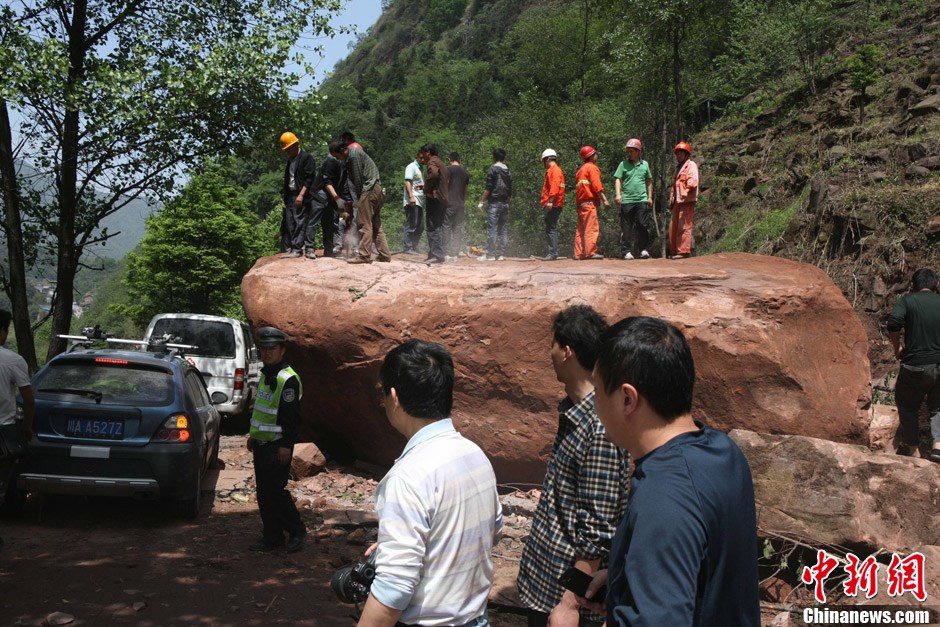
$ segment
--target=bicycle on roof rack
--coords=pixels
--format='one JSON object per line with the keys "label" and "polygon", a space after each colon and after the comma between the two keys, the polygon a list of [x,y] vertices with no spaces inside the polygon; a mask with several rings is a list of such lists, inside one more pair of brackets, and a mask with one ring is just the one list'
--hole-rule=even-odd
{"label": "bicycle on roof rack", "polygon": [[58,334],[59,338],[66,339],[72,341],[67,352],[72,352],[80,348],[87,350],[97,344],[116,345],[129,345],[148,352],[164,355],[168,354],[184,357],[187,350],[192,351],[196,350],[200,347],[194,345],[182,344],[182,338],[169,333],[156,337],[151,337],[149,341],[141,340],[116,338],[101,329],[99,324],[92,327],[84,327],[81,335],[74,335]]}

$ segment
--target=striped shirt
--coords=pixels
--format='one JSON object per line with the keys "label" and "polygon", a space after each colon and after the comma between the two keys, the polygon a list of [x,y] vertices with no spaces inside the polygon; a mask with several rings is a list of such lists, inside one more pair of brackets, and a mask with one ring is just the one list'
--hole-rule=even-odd
{"label": "striped shirt", "polygon": [[376,507],[379,523],[376,575],[370,593],[385,606],[402,611],[401,623],[434,626],[464,625],[484,616],[493,579],[492,548],[499,536],[502,520],[494,472],[488,459],[479,447],[459,434],[449,418],[431,423],[412,436],[401,455],[376,489]]}
{"label": "striped shirt", "polygon": [[[529,537],[524,548],[518,579],[520,596],[527,608],[548,613],[560,602],[564,591],[557,578],[579,559],[606,562],[616,527],[626,509],[628,482],[628,454],[605,438],[605,430],[595,411],[595,395],[593,391],[576,405],[568,397],[559,404],[559,427],[549,458],[541,495]],[[585,612],[583,616],[601,623],[604,617]]]}
{"label": "striped shirt", "polygon": [[374,162],[369,155],[359,148],[349,147],[346,165],[348,176],[354,187],[357,196],[373,188],[380,180],[379,170]]}

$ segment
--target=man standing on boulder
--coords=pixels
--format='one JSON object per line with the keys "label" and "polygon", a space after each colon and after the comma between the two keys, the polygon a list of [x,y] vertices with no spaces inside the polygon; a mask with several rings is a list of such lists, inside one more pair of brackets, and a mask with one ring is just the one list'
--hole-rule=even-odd
{"label": "man standing on boulder", "polygon": [[601,338],[593,374],[596,410],[610,440],[628,451],[634,462],[627,510],[613,539],[609,569],[598,572],[581,601],[598,610],[605,606],[587,601],[606,584],[606,627],[662,626],[679,627],[756,627],[760,626],[755,499],[750,469],[744,455],[728,436],[694,421],[691,414],[695,370],[690,347],[679,330],[660,319],[633,316],[614,324]]}
{"label": "man standing on boulder", "polygon": [[604,193],[604,188],[601,180],[600,171],[596,164],[598,153],[592,146],[583,146],[580,151],[580,155],[584,163],[575,176],[576,182],[575,192],[578,218],[574,249],[574,257],[579,260],[592,259],[603,259],[603,255],[597,253],[597,242],[599,234],[599,226],[597,214],[598,206],[602,200],[605,209],[609,210],[611,204]]}
{"label": "man standing on boulder", "polygon": [[288,159],[285,170],[281,196],[284,203],[284,222],[286,229],[286,238],[285,247],[289,258],[302,257],[304,248],[307,224],[311,211],[312,194],[307,194],[313,185],[316,172],[316,165],[312,156],[301,148],[299,140],[293,132],[284,132],[280,138],[281,147]]}
{"label": "man standing on boulder", "polygon": [[518,580],[520,596],[527,608],[529,627],[557,627],[585,627],[602,624],[603,616],[580,610],[574,593],[563,589],[557,579],[572,566],[590,575],[606,565],[612,538],[626,507],[628,480],[627,457],[624,451],[608,440],[594,408],[595,394],[592,376],[599,340],[608,327],[603,317],[590,307],[577,304],[562,311],[554,319],[550,356],[557,379],[564,385],[566,397],[558,406],[558,428],[549,458],[539,503],[523,553]]}
{"label": "man standing on boulder", "polygon": [[424,229],[425,184],[421,166],[421,155],[420,150],[415,160],[406,167],[404,177],[404,209],[405,217],[403,227],[403,253],[417,253],[421,235]]}
{"label": "man standing on boulder", "polygon": [[298,375],[285,360],[287,335],[275,327],[262,327],[257,332],[257,342],[263,364],[246,447],[253,453],[257,499],[263,526],[262,538],[248,548],[254,551],[268,552],[284,548],[290,553],[301,550],[307,532],[290,494],[286,489],[295,442],[300,428],[300,400],[302,396],[302,386]]}
{"label": "man standing on boulder", "polygon": [[[901,363],[895,389],[895,394],[900,422],[900,443],[917,456],[920,437],[918,416],[921,404],[926,400],[930,417],[932,444],[929,459],[940,464],[940,296],[937,292],[938,286],[938,276],[932,269],[922,268],[913,273],[911,293],[899,298],[887,320],[888,336],[894,349],[895,356]],[[903,348],[901,344],[901,332],[903,328],[904,334]]]}
{"label": "man standing on boulder", "polygon": [[512,193],[512,176],[504,161],[506,154],[505,149],[497,148],[492,151],[494,164],[487,170],[485,188],[477,209],[483,210],[484,206],[488,201],[487,218],[488,234],[486,254],[477,260],[482,261],[503,261],[508,242],[508,214]]}
{"label": "man standing on boulder", "polygon": [[653,187],[651,173],[647,162],[641,158],[642,145],[639,139],[630,138],[625,147],[629,158],[620,163],[615,173],[615,201],[619,207],[621,232],[621,255],[624,260],[631,260],[635,258],[633,251],[639,249],[638,255],[642,259],[648,259],[650,255],[647,249],[649,241],[651,210],[653,203]]}
{"label": "man standing on boulder", "polygon": [[697,164],[691,160],[691,148],[687,142],[679,142],[674,149],[674,153],[677,163],[670,195],[670,205],[672,213],[669,232],[671,255],[670,259],[683,259],[691,256],[692,248],[692,235],[694,212],[699,184],[699,176]]}
{"label": "man standing on boulder", "polygon": [[444,246],[445,226],[449,187],[449,171],[440,156],[438,147],[434,144],[426,144],[421,149],[422,161],[426,164],[427,172],[425,187],[427,236],[429,247],[429,253],[425,264],[430,265],[445,262],[445,250]]}
{"label": "man standing on boulder", "polygon": [[502,518],[494,471],[483,450],[457,432],[450,418],[453,400],[454,366],[449,352],[440,344],[411,340],[389,351],[380,369],[385,412],[392,427],[408,439],[403,451],[376,489],[375,500],[379,523],[377,543],[370,550],[376,551],[375,577],[358,625],[362,627],[393,627],[397,625],[431,625],[477,627],[489,625],[486,610],[493,579],[492,548],[500,533]]}
{"label": "man standing on boulder", "polygon": [[359,231],[359,242],[358,255],[347,262],[353,264],[363,264],[372,263],[372,246],[374,240],[378,254],[377,258],[378,262],[391,262],[391,255],[381,221],[381,210],[385,201],[384,191],[381,184],[379,171],[375,163],[362,149],[340,144],[341,148],[337,156],[345,164],[348,179],[358,200],[357,226]]}
{"label": "man standing on boulder", "polygon": [[546,170],[541,197],[541,205],[543,209],[545,230],[548,242],[548,252],[541,260],[546,261],[556,260],[558,256],[558,233],[557,228],[558,220],[564,205],[565,197],[565,181],[563,172],[557,163],[557,154],[554,149],[548,148],[542,152],[542,161]]}
{"label": "man standing on boulder", "polygon": [[456,261],[463,250],[463,228],[466,214],[465,209],[470,179],[469,174],[460,162],[460,155],[456,152],[450,152],[448,171],[449,175],[448,202],[445,223],[445,261]]}

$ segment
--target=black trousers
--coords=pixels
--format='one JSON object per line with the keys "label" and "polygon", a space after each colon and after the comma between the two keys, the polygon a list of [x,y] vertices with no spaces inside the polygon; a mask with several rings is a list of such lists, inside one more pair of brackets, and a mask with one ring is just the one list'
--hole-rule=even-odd
{"label": "black trousers", "polygon": [[426,198],[426,215],[427,237],[429,244],[429,253],[428,258],[435,258],[441,262],[445,261],[444,238],[444,229],[446,214],[446,203],[445,201]]}
{"label": "black trousers", "polygon": [[315,249],[315,239],[318,227],[322,227],[323,237],[323,254],[328,257],[333,256],[334,236],[335,229],[334,222],[335,211],[332,202],[322,203],[315,198],[310,206],[310,213],[307,221],[304,246],[307,251],[311,251]]}
{"label": "black trousers", "polygon": [[647,250],[650,238],[650,229],[651,215],[648,202],[626,203],[620,205],[621,245],[621,258],[628,253],[632,253],[636,256],[643,250]]}
{"label": "black trousers", "polygon": [[306,234],[306,230],[311,209],[309,199],[305,196],[301,206],[297,208],[296,201],[297,195],[293,192],[289,192],[285,198],[284,215],[284,222],[286,229],[286,247],[290,250],[302,251]]}
{"label": "black trousers", "polygon": [[283,465],[278,462],[277,455],[279,444],[275,442],[262,443],[255,441],[253,448],[254,465],[258,505],[263,525],[263,539],[270,544],[284,544],[285,536],[292,537],[303,535],[306,530],[291,496],[286,489],[291,465]]}

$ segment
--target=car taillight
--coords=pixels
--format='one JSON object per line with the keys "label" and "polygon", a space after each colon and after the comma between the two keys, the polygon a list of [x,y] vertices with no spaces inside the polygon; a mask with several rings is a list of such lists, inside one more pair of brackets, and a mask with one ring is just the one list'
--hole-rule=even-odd
{"label": "car taillight", "polygon": [[116,365],[128,365],[129,361],[121,359],[101,358],[96,358],[94,362],[98,363]]}
{"label": "car taillight", "polygon": [[243,390],[244,386],[244,378],[245,370],[242,368],[237,368],[235,372],[234,385],[234,390],[237,391]]}
{"label": "car taillight", "polygon": [[188,418],[184,415],[180,414],[171,416],[165,421],[155,437],[159,440],[173,442],[185,442],[190,439],[191,433],[188,429]]}

